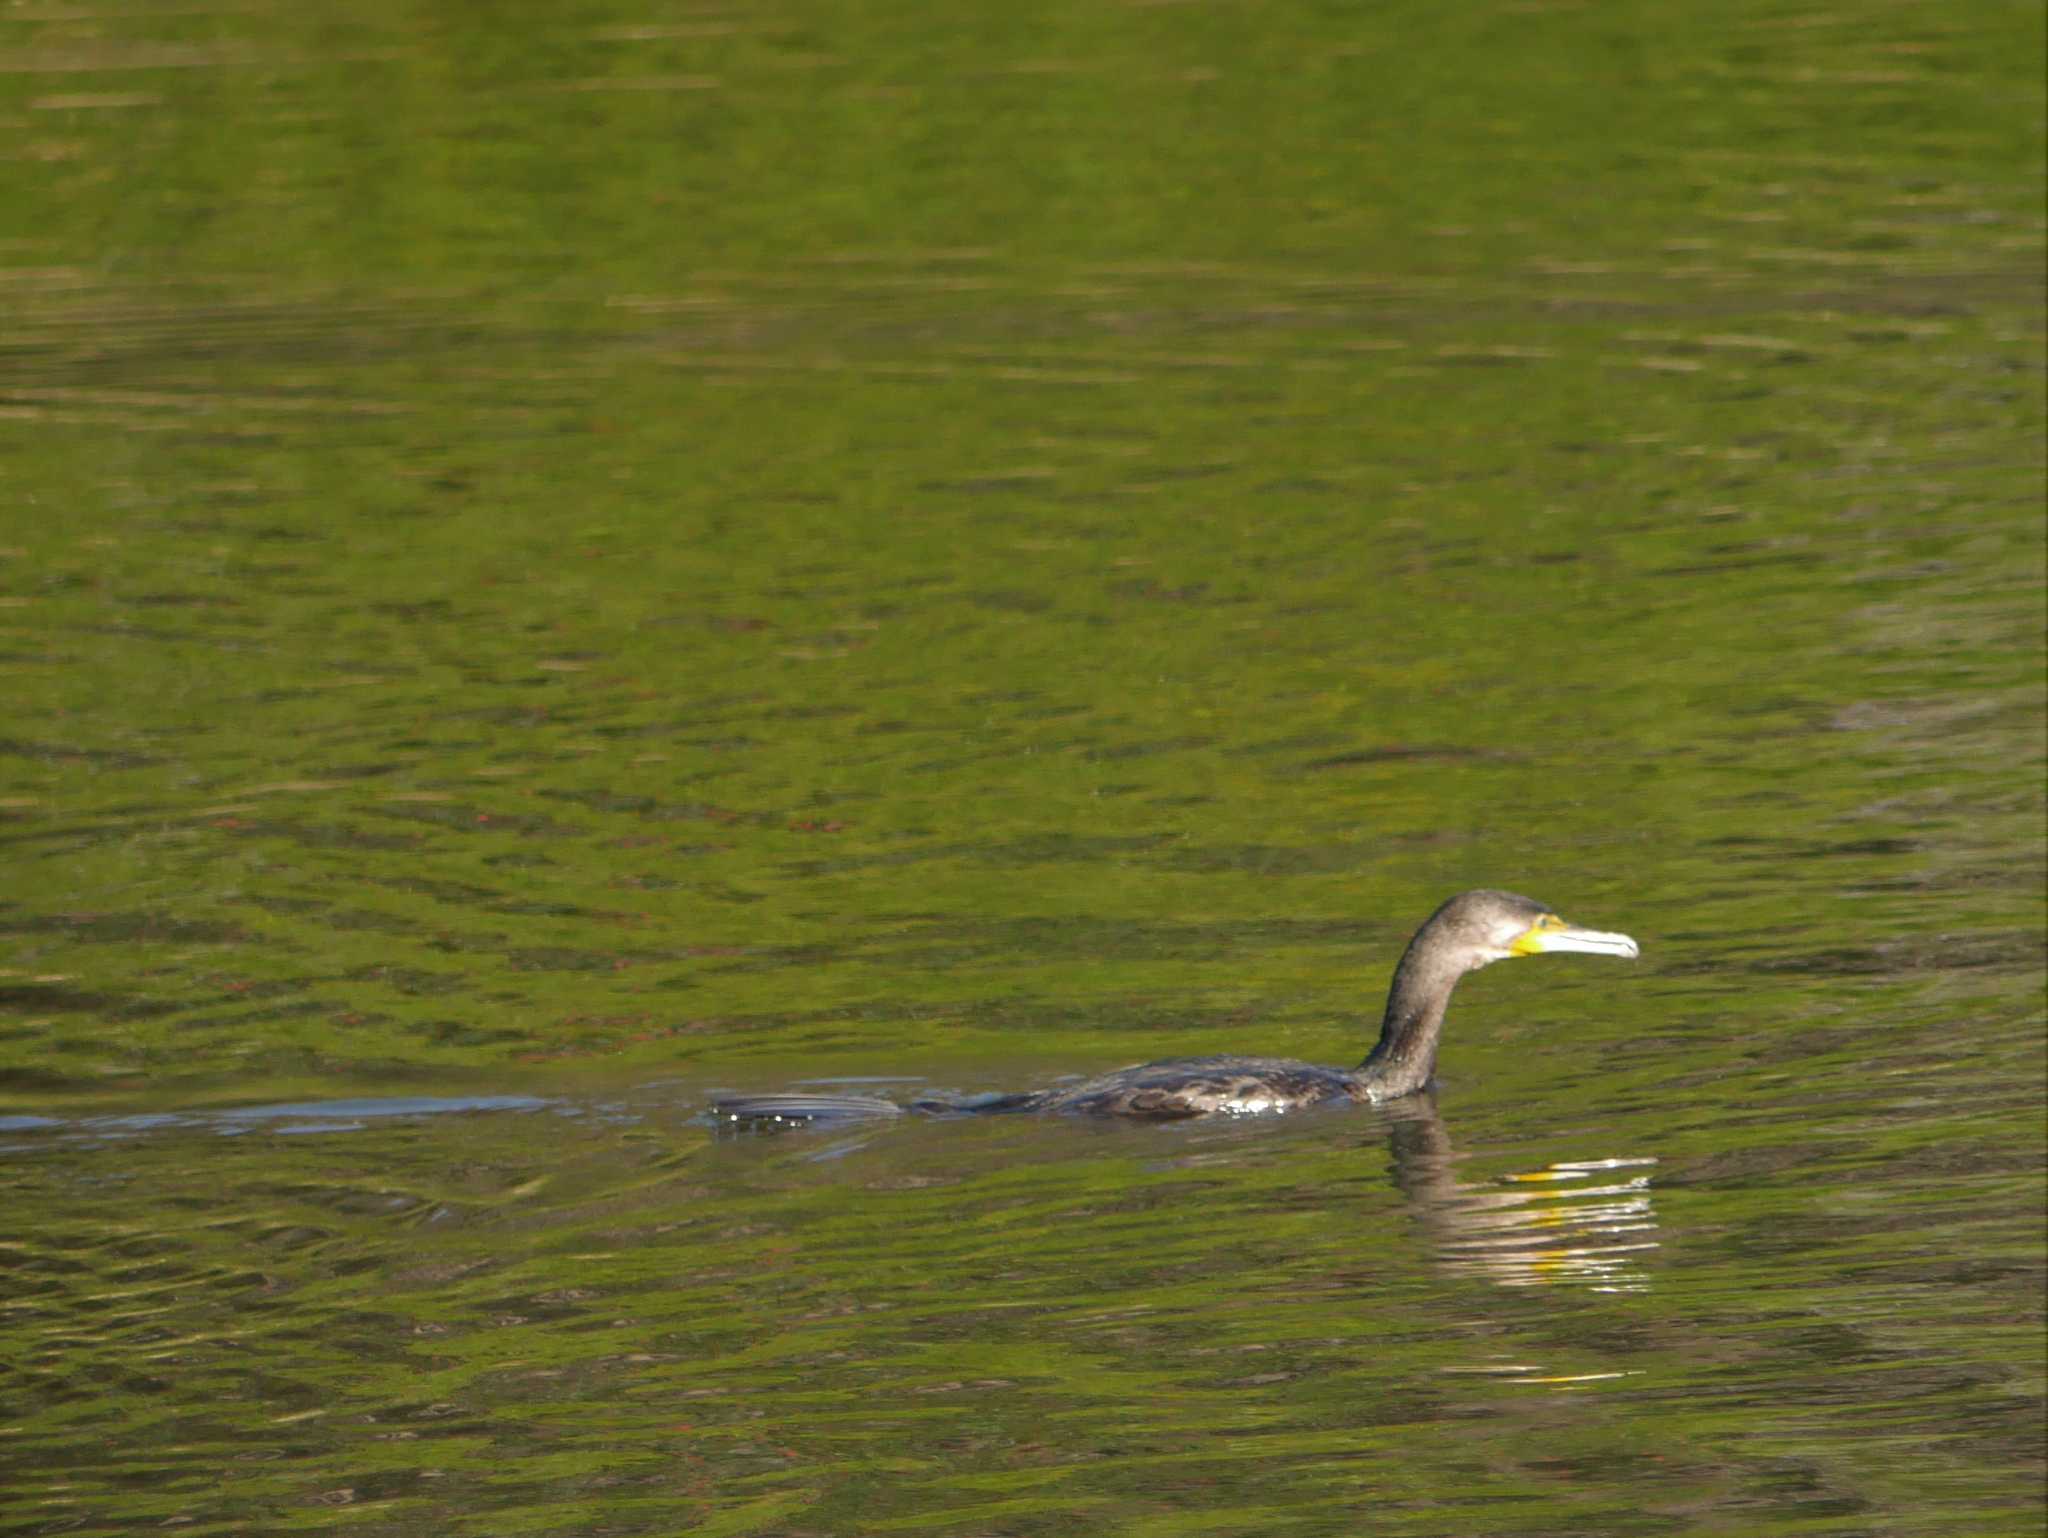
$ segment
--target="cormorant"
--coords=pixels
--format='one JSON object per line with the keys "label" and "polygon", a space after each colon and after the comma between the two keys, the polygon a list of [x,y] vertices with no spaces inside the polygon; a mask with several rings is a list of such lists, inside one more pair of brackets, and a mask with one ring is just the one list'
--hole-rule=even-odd
{"label": "cormorant", "polygon": [[1221,1056],[1166,1060],[1117,1070],[1074,1084],[958,1102],[923,1100],[906,1107],[874,1096],[782,1093],[715,1100],[712,1113],[717,1124],[759,1127],[920,1112],[939,1114],[1057,1112],[1153,1119],[1285,1112],[1332,1100],[1379,1102],[1415,1093],[1431,1083],[1448,1001],[1462,975],[1492,962],[1547,952],[1567,951],[1635,958],[1639,946],[1630,936],[1569,925],[1542,903],[1505,891],[1482,889],[1461,893],[1442,904],[1412,937],[1395,971],[1377,1044],[1356,1070],[1278,1058]]}

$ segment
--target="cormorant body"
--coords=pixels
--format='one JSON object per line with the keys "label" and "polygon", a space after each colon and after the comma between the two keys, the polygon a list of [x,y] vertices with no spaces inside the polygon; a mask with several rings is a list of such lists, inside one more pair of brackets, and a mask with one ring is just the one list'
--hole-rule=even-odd
{"label": "cormorant body", "polygon": [[[1629,936],[1568,925],[1544,905],[1512,893],[1480,888],[1446,901],[1415,933],[1394,973],[1377,1045],[1355,1070],[1279,1058],[1227,1056],[1174,1059],[1121,1069],[1077,1083],[962,1102],[919,1101],[906,1109],[934,1114],[1049,1112],[1156,1119],[1277,1113],[1331,1101],[1384,1101],[1415,1093],[1431,1083],[1447,1005],[1460,976],[1495,961],[1551,951],[1572,951],[1634,958],[1639,948]],[[821,1093],[731,1097],[713,1103],[719,1125],[769,1126],[903,1114],[906,1107],[878,1097]]]}

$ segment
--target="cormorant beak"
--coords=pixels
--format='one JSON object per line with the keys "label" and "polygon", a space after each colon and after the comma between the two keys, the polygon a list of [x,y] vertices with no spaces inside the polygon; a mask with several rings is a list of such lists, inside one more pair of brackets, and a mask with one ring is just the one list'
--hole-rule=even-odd
{"label": "cormorant beak", "polygon": [[1639,947],[1634,939],[1625,934],[1586,929],[1568,924],[1552,914],[1546,914],[1509,945],[1511,953],[1518,956],[1552,952],[1578,952],[1615,956],[1632,959],[1639,955]]}

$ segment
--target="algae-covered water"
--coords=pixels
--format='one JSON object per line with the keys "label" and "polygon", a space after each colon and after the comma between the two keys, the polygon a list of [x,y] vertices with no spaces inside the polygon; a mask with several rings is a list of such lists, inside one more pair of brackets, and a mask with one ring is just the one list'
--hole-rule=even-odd
{"label": "algae-covered water", "polygon": [[[2045,1103],[2043,94],[2039,7],[1784,4],[733,6],[18,5],[0,28],[0,1533],[1510,1535],[2030,1535],[2044,1520]],[[714,1138],[710,1096],[824,1083],[898,1097],[1020,1089],[1155,1056],[1235,1050],[1357,1062],[1405,936],[1446,894],[1487,884],[1639,939],[1643,959],[1538,958],[1461,986],[1434,1096],[1379,1108],[1173,1128],[922,1118],[768,1138]]]}

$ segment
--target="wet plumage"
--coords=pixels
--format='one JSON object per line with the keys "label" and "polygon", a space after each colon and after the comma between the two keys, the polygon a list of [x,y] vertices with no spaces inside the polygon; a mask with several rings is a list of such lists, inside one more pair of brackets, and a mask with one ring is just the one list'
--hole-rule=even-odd
{"label": "wet plumage", "polygon": [[1448,1001],[1459,977],[1495,961],[1554,950],[1633,957],[1639,952],[1630,936],[1570,926],[1540,902],[1502,891],[1483,889],[1462,893],[1440,906],[1412,937],[1393,975],[1378,1043],[1354,1070],[1268,1057],[1222,1056],[1176,1059],[1128,1067],[1074,1084],[968,1101],[918,1101],[907,1108],[881,1098],[854,1095],[796,1094],[731,1097],[714,1102],[713,1115],[720,1125],[770,1126],[920,1112],[939,1115],[1051,1112],[1163,1120],[1204,1116],[1273,1114],[1331,1101],[1383,1101],[1414,1093],[1432,1081]]}

